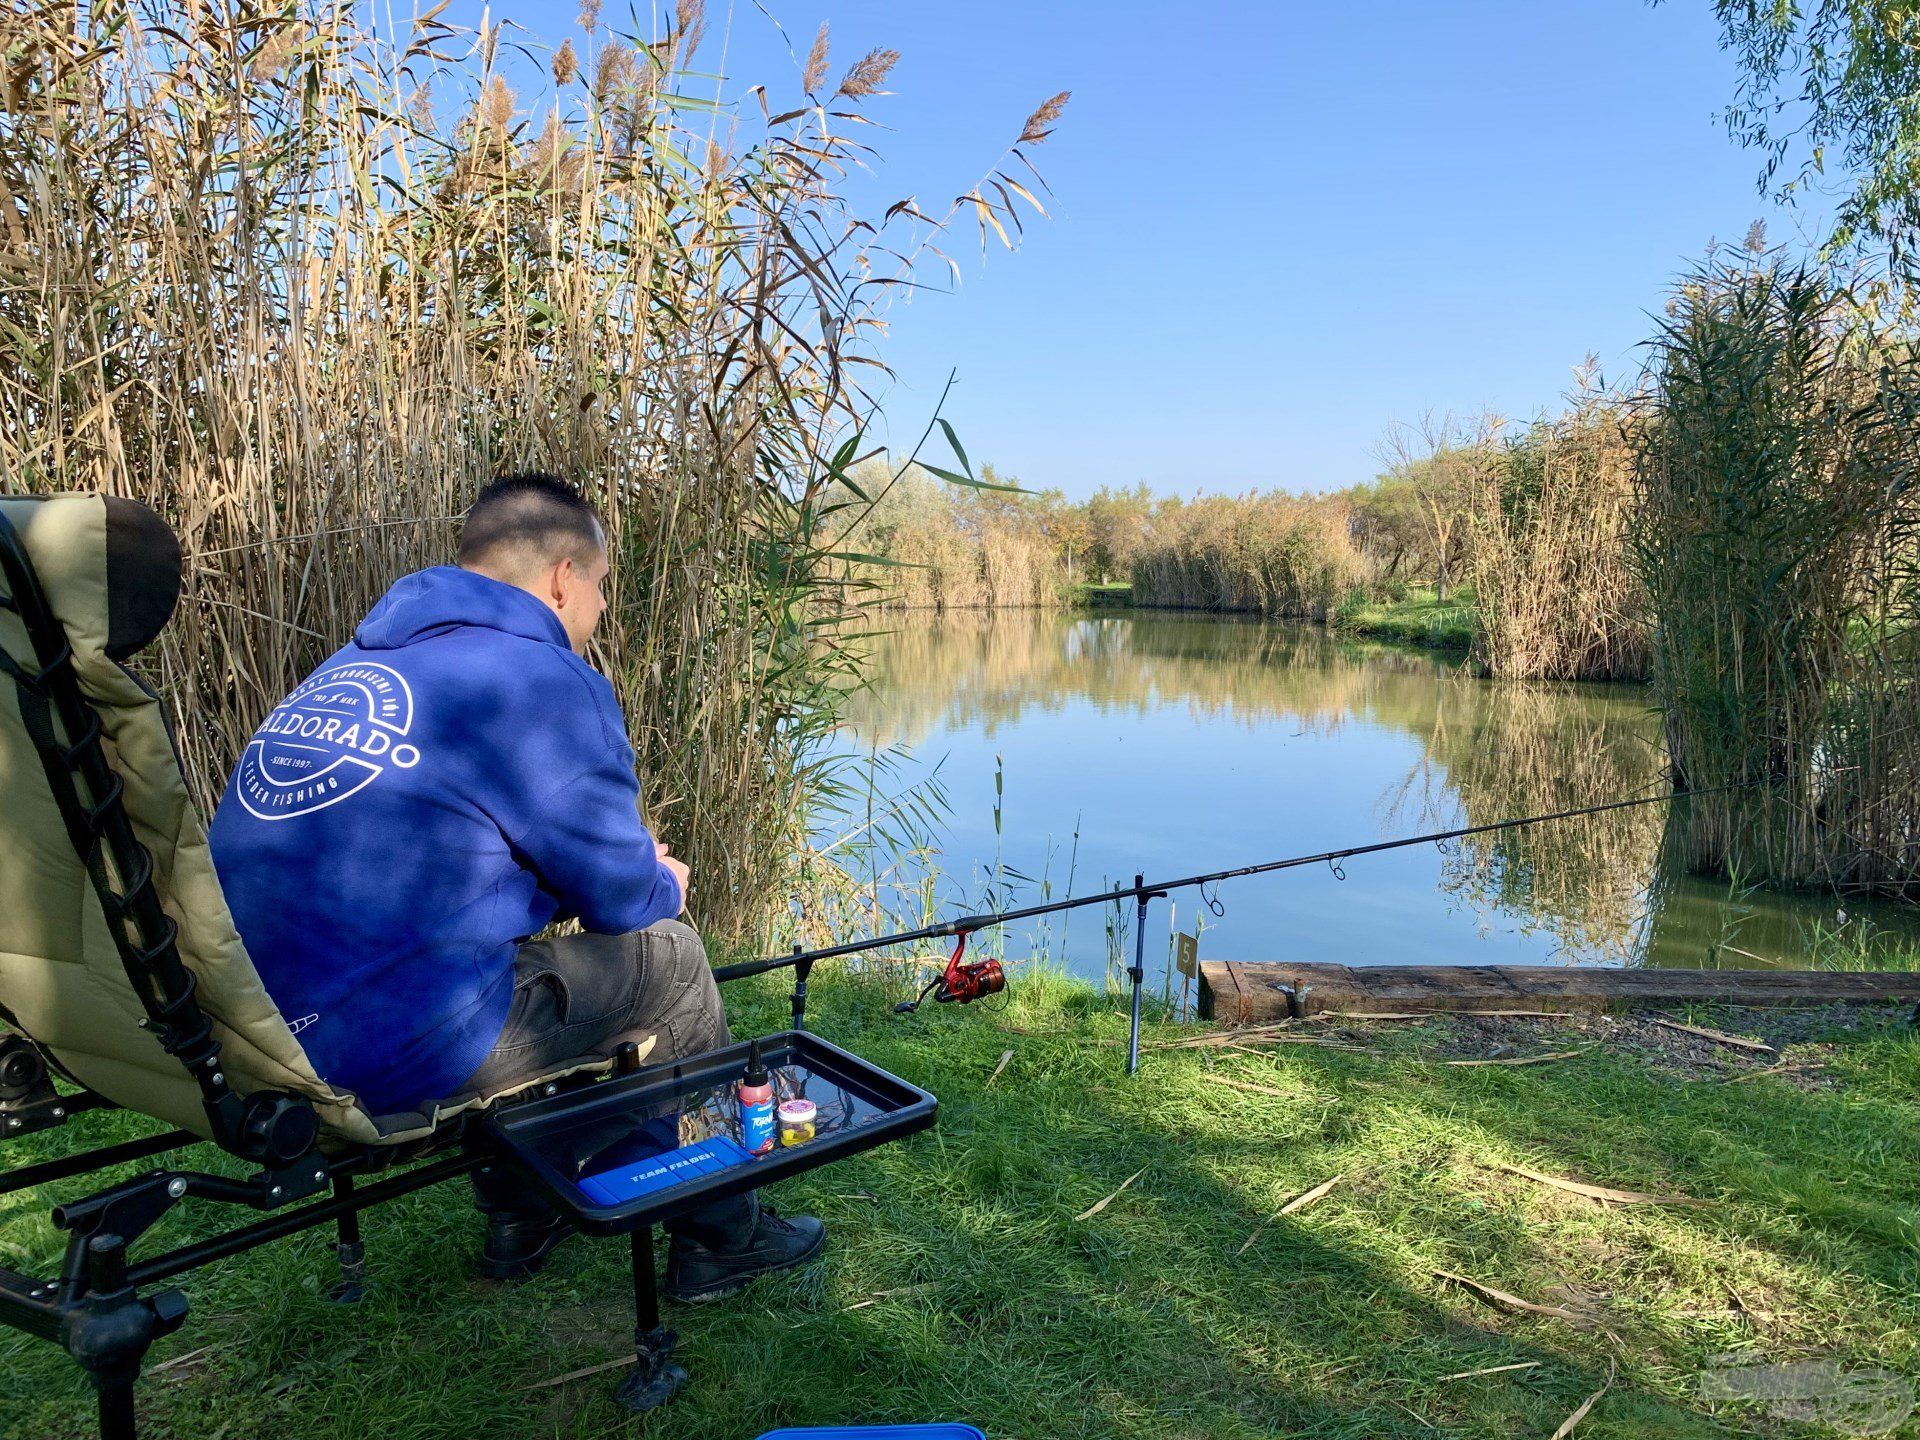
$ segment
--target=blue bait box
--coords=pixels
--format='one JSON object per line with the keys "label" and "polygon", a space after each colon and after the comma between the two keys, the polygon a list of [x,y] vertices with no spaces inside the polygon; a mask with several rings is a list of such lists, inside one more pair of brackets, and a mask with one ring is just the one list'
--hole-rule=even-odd
{"label": "blue bait box", "polygon": [[986,1440],[984,1433],[971,1425],[959,1423],[936,1423],[889,1426],[834,1427],[820,1428],[785,1428],[764,1433],[756,1440]]}
{"label": "blue bait box", "polygon": [[587,1176],[577,1182],[579,1190],[601,1206],[613,1206],[667,1189],[698,1176],[716,1174],[728,1168],[749,1163],[752,1158],[742,1146],[725,1136],[714,1136],[700,1142],[641,1159],[622,1167]]}

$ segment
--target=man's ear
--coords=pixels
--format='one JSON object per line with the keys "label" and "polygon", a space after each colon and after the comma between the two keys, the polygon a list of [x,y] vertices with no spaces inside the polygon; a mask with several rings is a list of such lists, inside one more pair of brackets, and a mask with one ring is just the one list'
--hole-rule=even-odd
{"label": "man's ear", "polygon": [[548,577],[549,596],[556,609],[563,608],[577,582],[573,559],[569,556],[561,559],[550,569]]}

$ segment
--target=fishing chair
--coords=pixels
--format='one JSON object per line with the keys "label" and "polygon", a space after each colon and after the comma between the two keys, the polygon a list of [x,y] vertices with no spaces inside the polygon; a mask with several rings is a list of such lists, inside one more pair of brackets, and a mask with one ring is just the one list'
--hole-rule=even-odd
{"label": "fishing chair", "polygon": [[[103,1438],[135,1436],[133,1386],[150,1345],[186,1320],[187,1298],[160,1282],[306,1229],[334,1225],[341,1276],[335,1299],[357,1299],[367,1278],[358,1218],[365,1209],[493,1163],[529,1174],[586,1233],[630,1235],[636,1311],[636,1364],[616,1394],[635,1410],[664,1402],[685,1378],[659,1316],[652,1234],[656,1222],[932,1124],[933,1097],[802,1031],[806,967],[794,991],[794,1029],[759,1042],[787,1085],[819,1102],[820,1137],[800,1148],[750,1158],[719,1133],[686,1143],[688,1112],[710,1114],[743,1068],[746,1044],[647,1069],[646,1045],[624,1045],[615,1059],[587,1055],[499,1092],[455,1094],[419,1113],[376,1115],[318,1073],[259,979],[226,906],[158,695],[122,665],[161,633],[180,595],[181,550],[161,517],[136,502],[95,494],[0,499],[0,710],[0,1143],[67,1124],[82,1112],[119,1107],[164,1122],[156,1133],[0,1172],[0,1196],[213,1144],[247,1167],[241,1179],[188,1168],[154,1168],[51,1209],[68,1243],[58,1276],[43,1279],[0,1268],[0,1322],[63,1345],[94,1381]],[[163,1215],[192,1201],[264,1216],[144,1259],[132,1253]]]}

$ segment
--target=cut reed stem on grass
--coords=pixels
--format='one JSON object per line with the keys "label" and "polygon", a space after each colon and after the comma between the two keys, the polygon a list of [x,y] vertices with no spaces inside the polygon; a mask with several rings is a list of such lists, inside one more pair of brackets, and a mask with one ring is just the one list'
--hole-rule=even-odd
{"label": "cut reed stem on grass", "polygon": [[1579,1049],[1521,1057],[1465,1059],[1441,1061],[1444,1065],[1456,1067],[1503,1067],[1536,1065],[1578,1057],[1587,1054],[1592,1047],[1583,1047]]}
{"label": "cut reed stem on grass", "polygon": [[1495,1162],[1493,1169],[1521,1176],[1547,1186],[1606,1204],[1648,1204],[1687,1207],[1708,1207],[1712,1202],[1676,1196],[1665,1196],[1593,1185],[1548,1174],[1508,1162]]}
{"label": "cut reed stem on grass", "polygon": [[1491,1306],[1512,1313],[1523,1313],[1562,1320],[1582,1328],[1599,1329],[1618,1342],[1618,1338],[1592,1318],[1561,1306],[1533,1302],[1498,1288],[1453,1272],[1434,1270],[1435,1277],[1459,1286]]}
{"label": "cut reed stem on grass", "polygon": [[1654,1017],[1649,1021],[1656,1026],[1706,1039],[1722,1046],[1778,1056],[1778,1050],[1769,1044],[1728,1034],[1717,1030],[1676,1021]]}
{"label": "cut reed stem on grass", "polygon": [[516,1393],[523,1393],[556,1387],[625,1367],[632,1367],[635,1362],[633,1354],[626,1354],[610,1360],[584,1367],[553,1377],[518,1387]]}
{"label": "cut reed stem on grass", "polygon": [[1074,1217],[1076,1222],[1084,1222],[1100,1214],[1145,1172],[1144,1167],[1132,1174],[1112,1192],[1092,1205],[1087,1209]]}
{"label": "cut reed stem on grass", "polygon": [[1337,1174],[1289,1201],[1277,1210],[1252,1232],[1235,1253],[1237,1257],[1246,1253],[1274,1221],[1298,1213],[1326,1196],[1344,1178]]}
{"label": "cut reed stem on grass", "polygon": [[1719,1078],[1718,1084],[1734,1084],[1765,1077],[1817,1071],[1827,1068],[1824,1062],[1810,1062],[1788,1063],[1783,1062],[1761,1069]]}
{"label": "cut reed stem on grass", "polygon": [[1205,1080],[1244,1092],[1279,1098],[1292,1098],[1293,1093],[1279,1088],[1240,1080],[1209,1073],[1202,1076]]}
{"label": "cut reed stem on grass", "polygon": [[1480,1368],[1451,1374],[1439,1377],[1440,1382],[1448,1382],[1496,1374],[1526,1371],[1537,1367],[1544,1362],[1520,1362]]}
{"label": "cut reed stem on grass", "polygon": [[1615,1378],[1615,1373],[1611,1365],[1606,1382],[1585,1400],[1581,1404],[1553,1433],[1551,1440],[1566,1440],[1611,1388]]}

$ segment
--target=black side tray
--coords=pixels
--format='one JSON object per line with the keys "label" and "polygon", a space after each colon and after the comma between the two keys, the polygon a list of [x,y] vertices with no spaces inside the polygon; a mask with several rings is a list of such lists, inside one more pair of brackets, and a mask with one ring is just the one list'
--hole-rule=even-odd
{"label": "black side tray", "polygon": [[584,1232],[602,1234],[628,1232],[931,1127],[938,1105],[933,1095],[808,1032],[788,1031],[761,1038],[762,1059],[772,1074],[776,1101],[804,1097],[817,1107],[814,1138],[749,1157],[741,1148],[736,1088],[747,1067],[748,1041],[526,1103],[504,1107],[485,1122],[485,1133],[502,1157],[528,1173]]}

